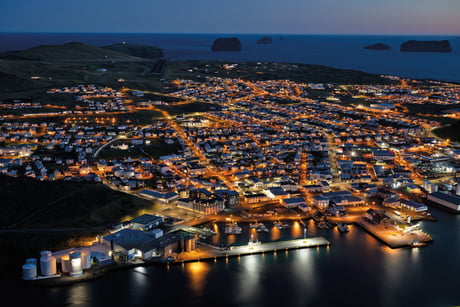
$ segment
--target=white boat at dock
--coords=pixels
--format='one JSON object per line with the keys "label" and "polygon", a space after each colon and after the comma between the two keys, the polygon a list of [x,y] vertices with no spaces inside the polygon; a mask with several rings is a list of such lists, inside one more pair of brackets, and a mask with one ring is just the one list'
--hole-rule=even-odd
{"label": "white boat at dock", "polygon": [[233,235],[237,234],[241,234],[242,232],[242,228],[238,226],[236,222],[232,223],[230,223],[226,225],[225,230],[225,234]]}
{"label": "white boat at dock", "polygon": [[349,231],[349,228],[347,224],[342,223],[338,223],[337,226],[340,232],[344,233]]}
{"label": "white boat at dock", "polygon": [[287,229],[289,228],[289,224],[286,223],[284,224],[279,221],[275,222],[274,221],[274,226],[280,230]]}
{"label": "white boat at dock", "polygon": [[257,232],[269,232],[269,229],[264,225],[266,224],[260,223],[258,223],[256,229]]}

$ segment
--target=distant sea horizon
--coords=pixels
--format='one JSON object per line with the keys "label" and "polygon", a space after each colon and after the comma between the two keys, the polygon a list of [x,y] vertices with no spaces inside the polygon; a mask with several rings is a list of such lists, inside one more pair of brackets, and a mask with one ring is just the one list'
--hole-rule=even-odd
{"label": "distant sea horizon", "polygon": [[[377,74],[385,74],[415,79],[427,79],[460,83],[460,37],[453,35],[373,35],[361,34],[353,35],[331,34],[215,34],[147,33],[86,33],[0,32],[0,51],[21,50],[41,45],[60,44],[71,42],[79,42],[101,47],[110,44],[123,42],[137,44],[155,45],[163,49],[166,58],[173,60],[216,60],[234,62],[275,62],[313,64],[345,69],[357,70]],[[400,52],[399,48],[402,43],[410,39],[423,40],[449,40],[452,47],[452,53],[416,52]],[[211,52],[211,46],[214,40],[220,37],[236,37],[242,42],[242,52]],[[391,50],[365,50],[364,47],[375,43],[384,43],[390,45]],[[270,36],[274,39],[272,44],[256,44],[257,40],[263,36]]]}

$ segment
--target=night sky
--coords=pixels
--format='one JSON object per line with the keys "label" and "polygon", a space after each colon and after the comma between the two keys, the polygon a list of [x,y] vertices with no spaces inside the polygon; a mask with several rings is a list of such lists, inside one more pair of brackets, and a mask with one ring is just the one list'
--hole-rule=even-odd
{"label": "night sky", "polygon": [[281,0],[125,0],[0,0],[0,32],[119,32],[152,33],[258,33],[313,34],[447,34],[460,35],[460,0]]}

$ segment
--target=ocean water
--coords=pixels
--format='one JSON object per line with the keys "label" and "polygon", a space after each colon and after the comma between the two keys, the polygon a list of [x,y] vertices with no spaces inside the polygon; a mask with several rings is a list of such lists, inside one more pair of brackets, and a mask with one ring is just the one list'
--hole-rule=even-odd
{"label": "ocean water", "polygon": [[[398,36],[320,35],[282,35],[283,40],[279,39],[281,35],[272,35],[274,44],[268,45],[256,44],[257,39],[264,35],[194,34],[128,34],[28,33],[0,33],[0,51],[11,50],[19,50],[43,44],[58,44],[75,41],[101,46],[124,41],[128,43],[157,45],[165,50],[165,57],[171,59],[199,59],[220,60],[234,62],[250,61],[255,62],[262,61],[316,64],[380,74],[387,74],[410,78],[423,79],[431,79],[447,81],[460,82],[460,37],[448,36]],[[410,39],[423,40],[449,40],[453,49],[452,53],[408,53],[399,51],[400,44]],[[241,40],[243,48],[242,52],[212,52],[210,48],[214,40],[219,37],[231,37],[236,36]],[[362,47],[379,42],[391,45],[391,50],[385,51],[366,50]]]}
{"label": "ocean water", "polygon": [[[421,222],[422,229],[431,234],[434,242],[422,248],[390,249],[356,226],[350,226],[350,232],[344,234],[335,229],[325,230],[317,229],[313,222],[307,222],[308,235],[314,236],[321,235],[333,243],[329,248],[315,248],[295,250],[273,254],[251,255],[214,262],[198,262],[181,265],[140,267],[128,270],[112,272],[101,279],[68,286],[47,288],[25,287],[13,281],[2,283],[3,299],[12,303],[6,306],[20,306],[35,305],[38,301],[44,306],[274,306],[352,306],[389,307],[407,306],[428,307],[460,306],[459,276],[460,267],[460,216],[433,208],[431,213],[439,218],[439,222]],[[288,230],[271,229],[270,233],[264,233],[258,238],[262,241],[277,240],[303,237],[303,228],[299,225],[294,225]],[[214,243],[233,244],[246,244],[250,237],[249,225],[245,224],[242,235],[230,236],[221,233],[209,240]]]}

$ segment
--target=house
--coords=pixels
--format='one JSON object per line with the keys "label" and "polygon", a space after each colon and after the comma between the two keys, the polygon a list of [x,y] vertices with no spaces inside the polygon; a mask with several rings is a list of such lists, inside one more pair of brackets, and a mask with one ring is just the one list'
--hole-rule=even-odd
{"label": "house", "polygon": [[398,198],[388,198],[383,200],[382,205],[387,207],[394,208],[400,208],[401,206],[401,200]]}
{"label": "house", "polygon": [[332,206],[327,209],[327,210],[330,214],[335,216],[344,215],[345,213],[345,208],[346,207],[338,205],[340,206]]}
{"label": "house", "polygon": [[175,200],[179,198],[179,196],[177,193],[173,192],[162,193],[160,192],[148,189],[143,190],[138,193],[142,196],[146,197],[166,203],[168,203]]}
{"label": "house", "polygon": [[306,207],[306,203],[304,198],[300,198],[300,197],[298,198],[288,198],[283,200],[282,204],[287,208],[294,208],[302,206],[300,205],[305,205]]}
{"label": "house", "polygon": [[304,191],[311,193],[318,193],[323,191],[323,187],[320,185],[304,185],[303,187]]}
{"label": "house", "polygon": [[232,190],[224,189],[222,190],[217,190],[216,189],[215,194],[221,197],[225,200],[225,206],[230,208],[234,207],[239,204],[239,196],[238,192]]}
{"label": "house", "polygon": [[428,210],[428,208],[426,205],[413,201],[404,201],[402,202],[401,203],[401,207],[417,212],[423,212]]}
{"label": "house", "polygon": [[329,205],[329,198],[322,195],[318,195],[320,196],[315,196],[311,199],[313,199],[313,205],[317,207],[319,209],[324,209],[328,207]]}
{"label": "house", "polygon": [[280,187],[271,187],[266,190],[264,190],[264,192],[270,200],[271,199],[275,199],[279,200],[284,199],[289,197],[289,194]]}
{"label": "house", "polygon": [[257,203],[262,202],[270,200],[269,199],[266,194],[262,193],[256,193],[246,192],[244,195],[244,200],[248,203]]}
{"label": "house", "polygon": [[366,212],[369,219],[376,224],[385,226],[390,224],[390,218],[381,211],[376,210],[372,209],[368,209]]}
{"label": "house", "polygon": [[131,226],[132,224],[131,228],[134,229],[144,231],[148,231],[152,229],[161,225],[163,221],[161,217],[153,215],[147,214],[143,214],[131,220],[130,219]]}
{"label": "house", "polygon": [[390,150],[377,149],[373,151],[373,156],[375,160],[382,161],[392,161],[395,159],[395,155],[394,152]]}

